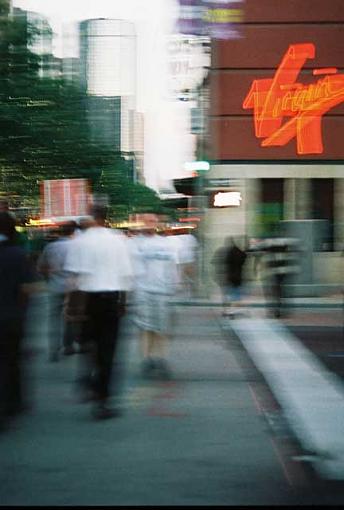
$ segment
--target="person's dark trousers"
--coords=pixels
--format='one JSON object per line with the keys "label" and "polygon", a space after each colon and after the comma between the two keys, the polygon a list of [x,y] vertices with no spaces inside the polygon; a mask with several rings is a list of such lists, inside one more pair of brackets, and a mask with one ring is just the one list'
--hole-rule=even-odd
{"label": "person's dark trousers", "polygon": [[93,398],[93,394],[92,375],[94,363],[93,357],[94,345],[90,333],[90,328],[91,322],[87,305],[89,293],[81,291],[77,291],[73,293],[72,300],[70,300],[69,314],[72,319],[76,331],[76,335],[79,346],[79,353],[83,355],[79,357],[78,370],[76,378],[76,382],[80,393],[80,398],[83,403]]}
{"label": "person's dark trousers", "polygon": [[87,332],[87,325],[85,325],[85,301],[84,292],[80,291],[73,291],[66,294],[65,307],[65,320],[64,345],[66,347],[72,347],[74,342],[78,342],[80,352],[83,352],[87,350],[88,337]]}
{"label": "person's dark trousers", "polygon": [[74,324],[74,323],[64,320],[63,341],[63,345],[65,349],[69,348],[73,348],[74,341],[76,340],[77,330]]}
{"label": "person's dark trousers", "polygon": [[21,319],[12,320],[0,321],[0,422],[5,420],[9,416],[16,414],[21,411],[23,403],[21,372],[21,344],[23,329]]}
{"label": "person's dark trousers", "polygon": [[88,318],[88,333],[93,345],[93,366],[95,372],[92,385],[95,393],[96,400],[105,402],[109,395],[113,363],[118,337],[119,326],[122,310],[121,297],[122,293],[118,292],[90,292],[87,297],[86,314]]}
{"label": "person's dark trousers", "polygon": [[81,399],[83,402],[92,399],[94,391],[92,375],[94,371],[94,354],[95,344],[92,339],[90,332],[90,328],[92,322],[87,309],[87,301],[88,293],[84,293],[84,317],[79,320],[79,339],[80,353],[82,354],[79,359],[79,363],[77,381],[79,387],[79,391],[81,391]]}

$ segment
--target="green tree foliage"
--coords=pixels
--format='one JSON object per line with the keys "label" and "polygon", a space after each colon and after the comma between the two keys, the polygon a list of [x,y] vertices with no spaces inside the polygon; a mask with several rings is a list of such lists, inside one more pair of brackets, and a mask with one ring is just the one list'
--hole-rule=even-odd
{"label": "green tree foliage", "polygon": [[122,218],[130,212],[150,206],[155,210],[159,207],[159,199],[153,191],[139,184],[133,184],[129,174],[129,163],[117,152],[90,140],[87,118],[86,95],[74,84],[61,78],[42,78],[38,76],[39,58],[27,48],[37,35],[37,28],[33,25],[28,24],[26,18],[21,16],[9,17],[6,13],[6,2],[0,0],[0,191],[22,197],[23,203],[37,202],[39,194],[39,182],[46,179],[84,177],[90,179],[93,188],[96,192],[108,195],[111,209]]}
{"label": "green tree foliage", "polygon": [[38,182],[44,179],[83,176],[97,179],[97,169],[104,161],[108,161],[113,155],[101,147],[94,147],[89,142],[83,93],[74,86],[60,79],[42,78],[38,77],[39,57],[28,50],[28,44],[37,36],[37,29],[26,22],[26,18],[19,16],[15,17],[1,16],[0,21],[0,71],[1,75],[0,86],[0,143],[1,187],[3,191],[31,196],[38,193]]}
{"label": "green tree foliage", "polygon": [[114,164],[104,167],[99,180],[95,187],[95,191],[101,195],[108,195],[111,216],[119,220],[127,218],[129,214],[149,212],[162,213],[161,201],[157,194],[151,189],[139,183],[134,183],[131,178],[132,171],[130,162],[122,158],[118,157]]}

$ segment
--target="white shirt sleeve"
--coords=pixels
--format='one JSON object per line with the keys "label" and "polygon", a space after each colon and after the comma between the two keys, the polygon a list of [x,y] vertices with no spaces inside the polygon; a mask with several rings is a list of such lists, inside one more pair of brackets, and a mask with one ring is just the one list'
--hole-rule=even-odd
{"label": "white shirt sleeve", "polygon": [[116,240],[116,250],[118,254],[118,259],[120,267],[120,271],[126,290],[131,290],[133,287],[134,274],[134,270],[131,251],[129,241],[123,234],[119,234]]}
{"label": "white shirt sleeve", "polygon": [[82,239],[79,237],[72,240],[69,244],[68,249],[65,260],[64,266],[64,270],[71,273],[76,274],[87,272],[85,268],[85,258],[83,255],[84,252],[82,248]]}

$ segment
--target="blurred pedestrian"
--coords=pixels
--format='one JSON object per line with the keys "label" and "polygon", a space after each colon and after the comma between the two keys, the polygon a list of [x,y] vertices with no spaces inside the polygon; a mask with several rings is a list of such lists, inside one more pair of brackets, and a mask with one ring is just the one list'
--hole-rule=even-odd
{"label": "blurred pedestrian", "polygon": [[77,226],[74,221],[68,221],[61,225],[58,231],[57,239],[48,243],[39,258],[37,266],[38,272],[42,274],[46,280],[48,285],[49,293],[49,361],[58,361],[61,348],[63,347],[63,354],[68,355],[75,353],[74,345],[74,332],[70,321],[65,321],[65,303],[66,297],[69,291],[69,276],[64,267],[68,251]]}
{"label": "blurred pedestrian", "polygon": [[65,265],[65,269],[78,277],[78,289],[84,294],[85,302],[85,311],[89,340],[92,346],[90,353],[85,355],[89,359],[88,389],[94,401],[93,413],[94,417],[100,419],[112,417],[119,414],[119,409],[111,409],[108,403],[113,366],[119,334],[120,322],[125,310],[126,292],[131,289],[133,275],[128,242],[125,236],[118,231],[106,228],[106,208],[101,206],[94,206],[93,211],[94,225],[88,228],[85,233],[80,236],[69,253]]}
{"label": "blurred pedestrian", "polygon": [[186,293],[187,297],[191,297],[195,293],[196,281],[195,282],[196,274],[196,266],[197,256],[198,242],[195,236],[189,231],[185,229],[181,234],[177,236],[180,243],[179,260],[180,275],[181,279],[182,285]]}
{"label": "blurred pedestrian", "polygon": [[80,218],[78,223],[79,229],[81,233],[86,232],[88,229],[89,228],[94,225],[94,222],[92,217],[90,216],[85,216]]}
{"label": "blurred pedestrian", "polygon": [[[79,289],[79,282],[76,276],[71,276],[68,271],[68,281],[67,292],[65,300],[64,317],[69,329],[73,335],[73,337],[78,345],[78,353],[87,353],[90,348],[89,344],[88,323],[86,320],[85,309],[85,296],[83,291]],[[84,234],[94,223],[93,218],[91,217],[81,217],[78,222],[78,226],[71,240],[72,241],[69,245],[69,251],[71,252],[77,249],[78,243],[82,239]]]}
{"label": "blurred pedestrian", "polygon": [[168,336],[170,332],[170,309],[168,301],[175,291],[178,280],[177,268],[174,249],[166,237],[156,234],[158,220],[155,214],[146,214],[144,235],[137,239],[136,254],[138,260],[137,271],[135,277],[135,290],[136,302],[134,318],[135,322],[141,331],[141,340],[143,355],[143,374],[148,377],[154,373],[167,378],[171,375],[166,360]]}
{"label": "blurred pedestrian", "polygon": [[246,252],[240,248],[232,237],[228,237],[224,246],[223,246],[216,251],[212,261],[215,268],[216,280],[221,289],[223,308],[223,315],[234,316],[234,310],[232,309],[239,305],[242,298],[243,270],[247,256]]}
{"label": "blurred pedestrian", "polygon": [[258,254],[255,266],[260,268],[263,283],[265,298],[267,305],[271,299],[271,315],[277,319],[285,315],[284,299],[285,297],[285,286],[287,278],[299,272],[299,265],[298,260],[300,248],[298,239],[279,237],[265,239],[255,244],[252,250]]}
{"label": "blurred pedestrian", "polygon": [[4,424],[7,418],[20,412],[25,405],[23,394],[22,368],[21,366],[22,344],[28,299],[34,280],[34,274],[24,250],[16,244],[15,220],[8,212],[2,211],[0,215],[0,334],[0,426]]}
{"label": "blurred pedestrian", "polygon": [[177,266],[178,280],[176,288],[177,293],[184,297],[190,298],[195,292],[196,282],[195,283],[196,273],[196,266],[198,242],[194,235],[190,233],[187,229],[180,229],[176,230],[172,229],[164,229],[162,233],[168,240],[174,253],[175,259]]}

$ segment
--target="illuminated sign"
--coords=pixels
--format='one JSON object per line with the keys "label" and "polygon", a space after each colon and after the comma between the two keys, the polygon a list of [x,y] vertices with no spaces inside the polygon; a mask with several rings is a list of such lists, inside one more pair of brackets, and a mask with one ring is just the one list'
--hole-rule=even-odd
{"label": "illuminated sign", "polygon": [[[322,127],[322,116],[332,108],[344,101],[344,74],[337,74],[337,68],[332,68],[313,69],[313,75],[322,77],[308,85],[296,81],[306,61],[315,57],[315,46],[311,43],[290,45],[279,66],[273,78],[254,80],[250,89],[243,103],[243,109],[253,109],[255,133],[257,138],[265,138],[261,143],[261,147],[283,146],[296,137],[298,155],[323,154]],[[290,117],[287,121],[283,122],[285,117]]]}
{"label": "illuminated sign", "polygon": [[92,200],[89,183],[87,179],[80,178],[78,179],[68,179],[46,180],[41,183],[41,218],[80,216],[87,215]]}
{"label": "illuminated sign", "polygon": [[196,171],[194,172],[201,171],[208,171],[210,168],[210,164],[206,161],[195,161],[191,162],[186,162],[184,165],[184,169],[188,171]]}
{"label": "illuminated sign", "polygon": [[223,207],[236,206],[236,207],[240,206],[240,203],[242,199],[241,194],[240,192],[236,192],[233,191],[229,192],[219,192],[214,195],[213,204],[214,207]]}
{"label": "illuminated sign", "polygon": [[236,39],[241,36],[239,27],[243,23],[244,13],[242,6],[243,0],[179,0],[180,7],[178,24],[180,32],[186,34],[207,36],[217,39]]}

